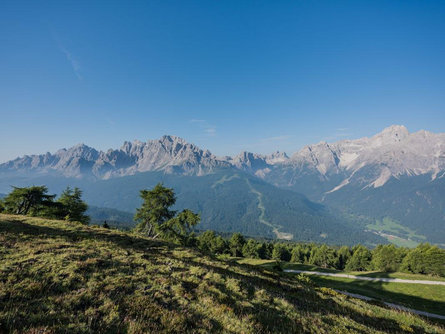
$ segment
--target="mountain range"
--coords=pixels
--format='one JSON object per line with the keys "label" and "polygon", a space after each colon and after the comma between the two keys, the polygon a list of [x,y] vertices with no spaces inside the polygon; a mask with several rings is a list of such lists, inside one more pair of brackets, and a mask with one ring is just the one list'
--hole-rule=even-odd
{"label": "mountain range", "polygon": [[[0,192],[7,193],[10,185],[45,184],[55,191],[68,184],[81,186],[87,199],[95,206],[104,206],[131,212],[139,205],[138,190],[162,181],[178,190],[178,207],[186,204],[202,213],[204,226],[223,231],[237,231],[260,236],[334,242],[345,241],[340,236],[348,230],[361,241],[377,242],[383,238],[393,242],[415,242],[428,241],[445,245],[445,133],[436,134],[426,131],[411,133],[403,126],[393,125],[372,137],[309,145],[289,156],[281,151],[267,155],[245,152],[233,157],[218,157],[178,137],[164,136],[157,140],[125,142],[121,148],[102,152],[82,144],[55,152],[38,155],[25,156],[0,164]],[[102,190],[111,186],[121,192],[112,195]]]}

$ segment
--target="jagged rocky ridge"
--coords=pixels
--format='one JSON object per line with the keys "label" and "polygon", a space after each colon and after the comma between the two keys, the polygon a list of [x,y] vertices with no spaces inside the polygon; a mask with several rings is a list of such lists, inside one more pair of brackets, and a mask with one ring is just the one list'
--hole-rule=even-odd
{"label": "jagged rocky ridge", "polygon": [[74,177],[79,178],[87,176],[92,176],[102,179],[121,176],[132,175],[138,172],[159,171],[188,175],[204,175],[210,173],[217,168],[231,167],[229,163],[218,159],[207,150],[204,151],[180,138],[173,136],[164,136],[157,140],[150,140],[144,143],[139,141],[125,142],[119,150],[111,149],[106,152],[98,151],[81,143],[69,149],[62,149],[53,154],[48,153],[41,155],[24,156],[0,165],[0,171],[7,172],[21,172],[58,173],[67,177]]}
{"label": "jagged rocky ridge", "polygon": [[406,127],[394,125],[385,129],[380,133],[370,138],[363,138],[355,140],[345,140],[333,143],[320,142],[314,145],[308,145],[288,158],[284,153],[279,159],[274,160],[268,157],[245,153],[233,159],[234,165],[281,186],[292,186],[298,184],[301,179],[311,177],[323,182],[326,186],[325,193],[332,193],[353,182],[359,183],[363,187],[377,188],[383,186],[391,178],[429,174],[432,180],[443,177],[445,173],[445,134],[435,134],[424,130],[414,133],[409,133]]}
{"label": "jagged rocky ridge", "polygon": [[23,172],[56,173],[69,177],[93,176],[102,179],[130,175],[140,172],[153,171],[198,176],[208,174],[219,168],[237,168],[279,185],[291,186],[298,183],[299,179],[310,175],[324,181],[330,187],[326,192],[333,192],[352,182],[358,182],[364,187],[381,187],[392,177],[430,174],[432,179],[443,177],[445,172],[445,134],[435,134],[424,130],[410,134],[405,127],[396,125],[387,128],[373,137],[354,140],[345,140],[333,143],[324,142],[307,146],[295,153],[290,158],[284,153],[276,152],[270,155],[264,155],[247,152],[243,152],[234,157],[216,157],[207,150],[203,150],[175,136],[164,136],[157,140],[125,142],[120,149],[111,149],[106,152],[98,151],[81,143],[69,149],[62,149],[53,154],[48,153],[41,155],[24,156],[0,165],[0,172]]}
{"label": "jagged rocky ridge", "polygon": [[[405,126],[391,126],[380,133],[370,138],[363,138],[355,140],[345,140],[330,144],[324,142],[306,147],[294,154],[288,163],[288,167],[293,168],[296,175],[304,168],[311,170],[322,178],[328,179],[332,175],[340,175],[344,176],[341,182],[328,191],[332,192],[337,190],[354,180],[360,183],[365,187],[381,187],[392,177],[398,178],[403,175],[408,176],[430,174],[432,179],[443,176],[445,168],[445,134],[435,134],[424,130],[410,134]],[[366,177],[359,172],[367,169]],[[374,170],[369,173],[370,166]]]}
{"label": "jagged rocky ridge", "polygon": [[[304,197],[295,198],[281,188],[303,194],[313,201],[320,202],[350,218],[364,230],[373,222],[388,217],[408,229],[397,227],[382,231],[387,234],[395,234],[411,240],[417,234],[416,241],[428,240],[445,245],[445,135],[422,131],[411,133],[403,126],[391,126],[373,137],[329,143],[323,142],[305,147],[291,156],[278,152],[268,155],[243,152],[233,157],[218,157],[175,136],[164,136],[157,140],[125,142],[121,148],[101,152],[82,144],[50,154],[26,156],[0,164],[0,191],[7,192],[11,185],[47,184],[52,191],[60,192],[63,186],[76,184],[85,190],[85,196],[92,205],[103,206],[132,211],[137,203],[137,193],[143,187],[149,187],[160,181],[166,182],[183,193],[192,187],[196,193],[179,196],[192,202],[183,204],[198,211],[207,210],[210,214],[203,222],[207,227],[223,231],[235,230],[247,233],[265,235],[267,227],[261,219],[283,226],[282,232],[297,234],[304,230],[318,229],[307,233],[313,237],[325,232],[329,226],[341,229],[326,217],[322,225],[315,223],[318,218],[311,210],[312,205]],[[250,189],[245,176],[271,185],[258,193],[258,189]],[[268,201],[264,218],[255,218],[262,200]],[[116,200],[110,197],[114,192],[107,188],[112,183],[112,189],[119,189]],[[310,228],[295,222],[299,221],[312,224]],[[230,200],[235,207],[224,207]],[[227,198],[216,192],[220,188]],[[289,203],[293,203],[292,209],[288,213]],[[272,204],[274,199],[279,199],[279,203]],[[237,215],[228,217],[233,210]],[[232,195],[243,193],[235,199]],[[128,199],[127,205],[120,205]]]}

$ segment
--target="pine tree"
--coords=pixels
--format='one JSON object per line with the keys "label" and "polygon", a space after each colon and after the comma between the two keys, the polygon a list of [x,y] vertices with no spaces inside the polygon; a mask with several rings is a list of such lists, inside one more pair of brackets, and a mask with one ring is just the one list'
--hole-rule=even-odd
{"label": "pine tree", "polygon": [[141,190],[140,195],[143,200],[142,206],[138,208],[134,219],[139,222],[136,228],[137,231],[143,233],[148,236],[154,238],[160,236],[166,239],[182,244],[189,244],[194,237],[192,234],[192,229],[200,220],[200,216],[194,213],[190,210],[186,209],[176,215],[176,212],[169,208],[175,204],[176,198],[173,189],[165,187],[160,182],[151,190]]}
{"label": "pine tree", "polygon": [[371,265],[373,269],[385,272],[394,272],[398,270],[402,262],[403,258],[405,254],[404,250],[395,246],[396,245],[378,245],[372,252],[372,258]]}
{"label": "pine tree", "polygon": [[272,253],[272,259],[284,261],[290,261],[291,257],[291,255],[289,251],[286,246],[280,243],[276,243],[274,246]]}
{"label": "pine tree", "polygon": [[235,257],[239,257],[243,255],[243,247],[246,242],[246,241],[242,234],[238,233],[234,233],[229,240],[229,247],[231,255]]}
{"label": "pine tree", "polygon": [[338,250],[337,255],[339,260],[337,269],[343,270],[345,267],[347,262],[351,256],[351,251],[349,247],[347,246],[343,246]]}
{"label": "pine tree", "polygon": [[164,187],[160,182],[151,190],[141,190],[140,195],[143,200],[143,203],[141,207],[137,209],[135,216],[135,220],[139,222],[136,228],[137,231],[154,238],[158,237],[162,232],[162,225],[175,216],[176,212],[169,209],[176,203],[176,198],[173,189]]}
{"label": "pine tree", "polygon": [[351,257],[347,262],[345,269],[348,271],[364,271],[369,269],[370,265],[371,256],[371,252],[365,247],[361,245],[359,245],[354,247],[354,249],[353,253]]}
{"label": "pine tree", "polygon": [[326,245],[325,246],[324,244],[319,247],[315,248],[313,253],[310,259],[310,263],[319,266],[323,268],[334,268],[338,266],[338,258],[336,255],[334,250]]}
{"label": "pine tree", "polygon": [[256,240],[250,239],[244,245],[242,250],[242,254],[244,257],[251,258],[258,258],[258,248]]}
{"label": "pine tree", "polygon": [[39,211],[46,207],[51,205],[56,195],[47,195],[48,190],[46,186],[33,186],[31,187],[22,187],[24,188],[17,187],[13,187],[13,191],[6,196],[3,201],[4,207],[5,212],[14,214],[23,215],[38,215]]}
{"label": "pine tree", "polygon": [[88,209],[88,205],[81,199],[82,193],[80,189],[76,187],[72,189],[68,186],[62,193],[60,197],[57,201],[62,206],[60,215],[63,217],[60,217],[68,221],[76,221],[80,222],[84,224],[88,224],[90,220],[89,216],[85,215],[86,210]]}

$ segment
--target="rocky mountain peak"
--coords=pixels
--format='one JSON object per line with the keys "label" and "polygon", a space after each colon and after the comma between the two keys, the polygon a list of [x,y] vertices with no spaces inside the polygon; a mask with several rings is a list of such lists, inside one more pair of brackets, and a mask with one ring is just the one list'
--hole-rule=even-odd
{"label": "rocky mountain peak", "polygon": [[287,162],[289,159],[288,155],[284,152],[276,151],[266,156],[266,159],[267,163],[274,165],[275,164],[279,164]]}
{"label": "rocky mountain peak", "polygon": [[177,143],[185,145],[189,143],[185,140],[183,138],[172,135],[163,135],[159,140],[159,141],[164,143],[168,142],[173,143]]}
{"label": "rocky mountain peak", "polygon": [[234,160],[238,160],[247,161],[251,159],[257,158],[260,155],[255,154],[251,152],[245,151],[243,151],[238,154],[238,155],[233,158]]}
{"label": "rocky mountain peak", "polygon": [[[167,135],[155,140],[124,142],[120,149],[110,149],[105,152],[100,152],[84,144],[79,144],[67,149],[62,149],[53,154],[48,153],[41,155],[24,156],[0,165],[0,171],[23,171],[56,172],[68,176],[80,177],[86,175],[92,175],[99,178],[107,178],[133,174],[138,172],[155,171],[192,175],[202,175],[210,173],[217,168],[238,168],[263,178],[269,175],[276,177],[281,174],[292,175],[290,183],[298,179],[298,173],[309,174],[328,179],[332,176],[345,175],[344,185],[348,183],[353,175],[360,176],[360,182],[380,186],[394,176],[433,173],[433,177],[440,177],[445,169],[445,134],[436,134],[425,131],[421,131],[410,134],[406,127],[401,125],[393,125],[372,137],[353,140],[345,140],[332,143],[322,142],[304,147],[289,158],[286,153],[277,151],[269,155],[265,155],[244,151],[234,157],[217,158],[209,150],[203,150],[180,137]],[[373,170],[366,176],[358,171]],[[381,181],[375,183],[376,178]]]}
{"label": "rocky mountain peak", "polygon": [[399,142],[407,138],[410,134],[408,130],[405,126],[401,125],[393,125],[391,126],[386,128],[381,132],[373,137],[372,138],[372,139],[381,140],[381,144],[386,144],[390,143]]}
{"label": "rocky mountain peak", "polygon": [[91,159],[97,159],[99,152],[93,148],[86,145],[82,143],[81,143],[72,147],[65,151],[71,156],[82,157],[82,158]]}

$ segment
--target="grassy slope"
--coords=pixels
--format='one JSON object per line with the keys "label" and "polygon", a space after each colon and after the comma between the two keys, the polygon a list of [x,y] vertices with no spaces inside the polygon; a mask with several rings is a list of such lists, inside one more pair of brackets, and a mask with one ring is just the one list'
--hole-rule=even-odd
{"label": "grassy slope", "polygon": [[383,301],[395,303],[419,310],[438,314],[445,315],[445,286],[424,285],[414,284],[389,283],[361,281],[345,278],[339,278],[323,276],[315,276],[310,278],[319,285],[350,292],[356,293],[378,299]]}
{"label": "grassy slope", "polygon": [[[414,274],[399,272],[387,273],[389,272],[367,271],[343,271],[334,269],[324,268],[319,267],[314,265],[310,265],[293,263],[286,263],[283,268],[290,269],[303,270],[336,273],[349,274],[353,275],[369,277],[390,278],[395,278],[415,280],[445,281],[445,277],[432,276],[430,275]],[[267,264],[270,260],[243,259],[245,264]]]}
{"label": "grassy slope", "polygon": [[57,221],[0,215],[0,332],[80,332],[126,332],[133,333],[156,332],[214,332],[249,333],[284,332],[357,333],[393,332],[402,333],[445,332],[444,328],[413,315],[384,308],[340,295],[328,289],[318,289],[293,277],[278,276],[271,272],[253,267],[210,259],[193,250],[153,241],[130,234]]}
{"label": "grassy slope", "polygon": [[[381,300],[406,306],[415,309],[445,315],[445,286],[398,283],[376,282],[363,281],[338,277],[316,276],[315,275],[310,278],[319,285],[360,294]],[[283,267],[290,269],[306,270],[339,273],[345,273],[359,276],[372,277],[382,277],[397,278],[419,280],[429,280],[444,281],[444,278],[422,275],[399,273],[359,272],[345,272],[320,268],[315,266],[296,264],[288,264]]]}

